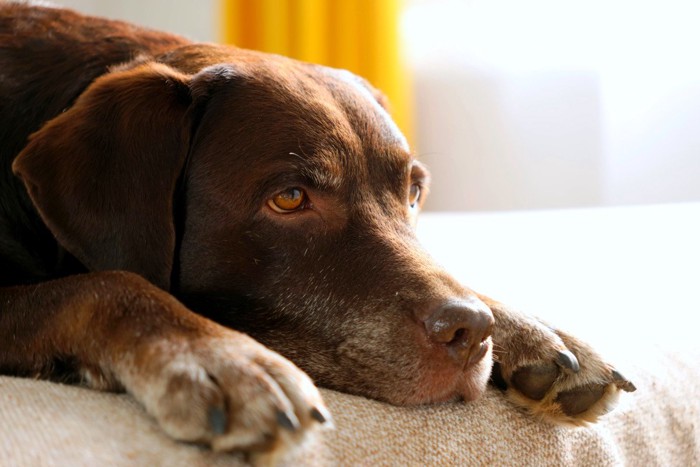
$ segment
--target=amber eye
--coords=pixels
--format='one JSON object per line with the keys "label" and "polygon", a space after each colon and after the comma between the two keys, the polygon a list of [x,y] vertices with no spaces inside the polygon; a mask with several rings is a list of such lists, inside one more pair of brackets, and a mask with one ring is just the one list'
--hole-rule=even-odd
{"label": "amber eye", "polygon": [[409,204],[411,208],[415,208],[420,200],[421,190],[420,186],[417,184],[412,184],[409,191],[409,199],[408,197]]}
{"label": "amber eye", "polygon": [[303,205],[306,198],[306,195],[304,191],[298,188],[291,188],[275,195],[275,196],[267,202],[270,208],[279,213],[289,213],[300,209]]}

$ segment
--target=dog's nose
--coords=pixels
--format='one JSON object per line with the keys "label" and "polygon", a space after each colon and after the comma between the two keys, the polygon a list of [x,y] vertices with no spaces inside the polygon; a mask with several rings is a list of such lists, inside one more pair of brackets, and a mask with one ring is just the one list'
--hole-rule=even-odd
{"label": "dog's nose", "polygon": [[494,319],[490,309],[482,302],[476,299],[470,300],[450,300],[440,305],[424,322],[427,335],[434,343],[446,346],[450,357],[458,364],[468,366],[480,360],[485,355],[488,348],[487,339],[491,334],[494,323]]}

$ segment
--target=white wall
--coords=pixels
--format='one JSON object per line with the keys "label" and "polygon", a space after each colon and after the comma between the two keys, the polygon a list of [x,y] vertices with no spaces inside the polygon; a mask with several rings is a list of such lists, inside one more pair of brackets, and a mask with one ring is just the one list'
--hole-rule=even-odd
{"label": "white wall", "polygon": [[402,23],[407,57],[415,77],[418,127],[416,151],[431,168],[435,182],[426,208],[438,210],[538,208],[700,200],[700,60],[699,4],[693,0],[636,1],[620,0],[591,0],[584,2],[557,0],[410,0]]}
{"label": "white wall", "polygon": [[218,0],[51,0],[53,4],[75,9],[84,13],[129,21],[144,26],[180,34],[197,41],[216,41],[220,38],[217,6]]}
{"label": "white wall", "polygon": [[417,118],[417,154],[432,170],[434,182],[426,208],[445,210],[476,209],[503,209],[592,205],[602,202],[603,170],[600,82],[596,74],[584,72],[548,72],[490,73],[466,68],[439,71],[432,67],[428,70],[419,68],[415,74]]}

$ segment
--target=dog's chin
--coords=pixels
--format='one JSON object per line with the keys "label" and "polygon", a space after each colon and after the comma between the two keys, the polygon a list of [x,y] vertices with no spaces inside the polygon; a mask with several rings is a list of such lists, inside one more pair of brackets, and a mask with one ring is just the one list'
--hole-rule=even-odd
{"label": "dog's chin", "polygon": [[452,371],[441,370],[437,371],[433,368],[429,368],[419,374],[413,389],[407,391],[403,388],[398,388],[384,399],[388,402],[398,405],[424,405],[428,404],[458,401],[472,401],[477,399],[484,393],[491,374],[492,364],[492,350],[490,345],[483,358],[468,368]]}

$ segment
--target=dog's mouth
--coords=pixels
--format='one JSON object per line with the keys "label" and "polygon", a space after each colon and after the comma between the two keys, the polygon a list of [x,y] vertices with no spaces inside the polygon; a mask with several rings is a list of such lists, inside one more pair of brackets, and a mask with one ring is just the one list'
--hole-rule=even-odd
{"label": "dog's mouth", "polygon": [[419,370],[413,383],[413,388],[408,388],[402,393],[395,394],[390,402],[406,405],[418,405],[462,400],[467,401],[472,401],[480,397],[485,390],[490,376],[492,365],[492,346],[491,339],[489,338],[480,343],[478,352],[470,356],[461,368],[453,363],[453,359],[448,356],[449,361],[446,362],[444,357],[437,360],[434,356],[428,356],[423,371]]}
{"label": "dog's mouth", "polygon": [[432,301],[419,309],[427,310],[422,313],[414,312],[417,306],[385,308],[378,312],[373,308],[351,310],[343,315],[334,311],[322,315],[328,319],[318,319],[319,313],[307,313],[281,321],[278,314],[268,314],[277,317],[263,331],[258,320],[254,326],[241,326],[243,330],[288,358],[305,371],[321,386],[398,405],[419,405],[457,400],[470,401],[476,399],[484,392],[491,374],[493,346],[491,336],[493,317],[487,306],[476,299],[463,296],[458,299]]}
{"label": "dog's mouth", "polygon": [[[313,362],[292,358],[316,380],[321,386],[386,402],[395,405],[422,405],[455,401],[472,401],[481,396],[485,390],[491,373],[493,344],[489,336],[476,345],[476,351],[466,357],[448,346],[434,343],[416,326],[413,331],[405,332],[398,341],[386,342],[384,348],[368,343],[366,334],[346,341],[337,350],[337,365],[329,373],[327,364],[320,368]],[[381,338],[387,334],[380,333]]]}

